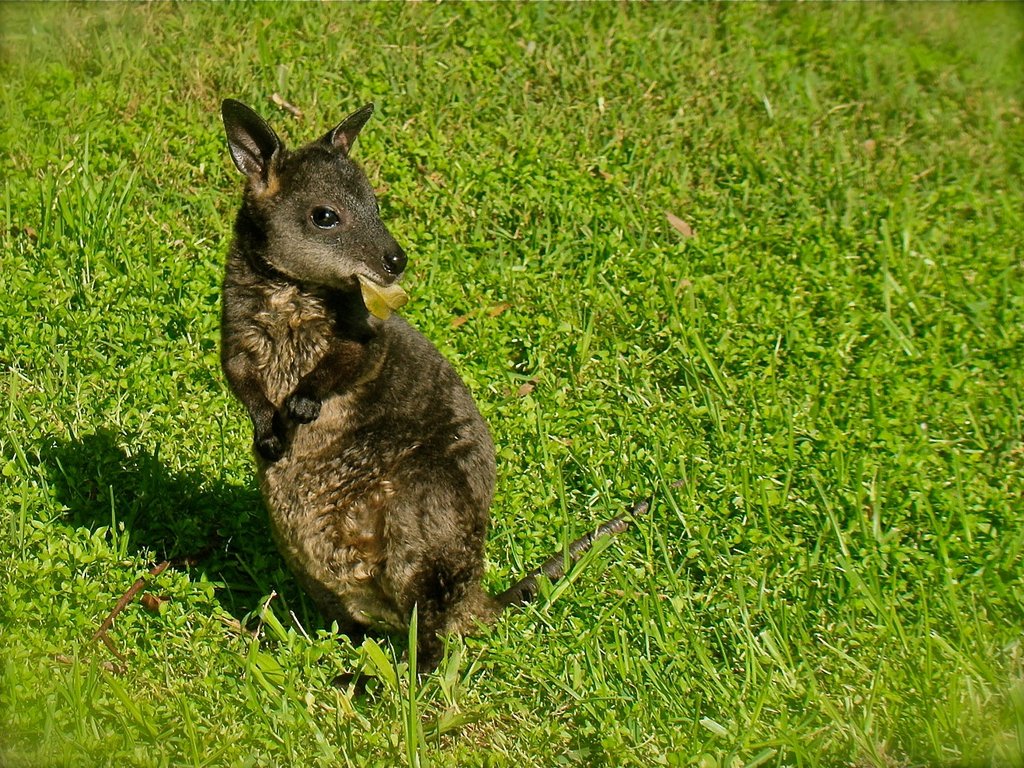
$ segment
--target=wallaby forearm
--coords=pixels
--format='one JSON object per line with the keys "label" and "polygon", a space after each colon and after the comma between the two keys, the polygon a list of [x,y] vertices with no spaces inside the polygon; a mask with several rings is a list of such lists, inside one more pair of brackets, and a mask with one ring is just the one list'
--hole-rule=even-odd
{"label": "wallaby forearm", "polygon": [[226,354],[222,361],[222,366],[232,391],[247,410],[253,425],[254,437],[254,445],[262,457],[272,460],[279,457],[283,449],[284,429],[283,419],[275,406],[267,397],[261,380],[250,356],[243,352],[232,354]]}
{"label": "wallaby forearm", "polygon": [[334,338],[331,342],[326,352],[314,368],[301,378],[295,389],[285,400],[285,410],[290,417],[301,423],[308,423],[317,417],[323,401],[329,394],[343,391],[348,383],[356,381],[366,355],[364,345],[345,339]]}

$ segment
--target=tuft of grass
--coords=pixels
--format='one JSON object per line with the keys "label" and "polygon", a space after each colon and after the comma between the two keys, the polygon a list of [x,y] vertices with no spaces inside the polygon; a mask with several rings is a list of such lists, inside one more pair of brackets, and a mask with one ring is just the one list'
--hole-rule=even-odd
{"label": "tuft of grass", "polygon": [[[0,180],[0,764],[15,766],[769,765],[1012,766],[1024,764],[1024,408],[1023,14],[1019,6],[340,5],[0,5],[0,10]],[[628,533],[590,554],[534,604],[473,638],[451,641],[439,670],[420,679],[410,638],[372,637],[357,647],[321,621],[275,553],[252,475],[247,420],[224,386],[217,363],[220,271],[241,186],[224,149],[217,105],[227,95],[254,104],[291,144],[306,141],[367,100],[378,107],[358,146],[390,227],[411,254],[407,316],[450,357],[471,387],[500,447],[487,582],[495,591],[637,497],[653,497],[651,512]],[[90,637],[124,591],[163,558],[174,564],[146,585],[163,607],[127,606],[108,634],[121,659]],[[274,92],[302,110],[301,120],[273,106]]]}

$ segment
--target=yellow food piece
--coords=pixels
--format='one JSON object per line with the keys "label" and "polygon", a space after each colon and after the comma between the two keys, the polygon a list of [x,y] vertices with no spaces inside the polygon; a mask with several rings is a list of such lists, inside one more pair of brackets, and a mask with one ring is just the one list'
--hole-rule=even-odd
{"label": "yellow food piece", "polygon": [[382,320],[386,320],[390,315],[392,311],[401,308],[408,300],[408,295],[400,285],[396,283],[385,286],[380,285],[359,274],[358,278],[364,303],[371,314]]}

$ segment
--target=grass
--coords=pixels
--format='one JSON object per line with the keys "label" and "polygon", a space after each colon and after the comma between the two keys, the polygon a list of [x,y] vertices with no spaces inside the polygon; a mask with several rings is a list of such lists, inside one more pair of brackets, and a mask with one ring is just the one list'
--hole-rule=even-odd
{"label": "grass", "polygon": [[[1,5],[3,93],[0,223],[0,675],[0,763],[11,766],[641,765],[1012,766],[1024,764],[1024,409],[1023,14],[1018,6],[423,5]],[[313,138],[368,99],[379,106],[356,150],[380,192],[384,217],[410,254],[408,318],[440,346],[470,384],[500,448],[487,581],[494,590],[635,498],[653,496],[650,515],[523,611],[477,637],[450,643],[440,670],[418,681],[405,638],[377,638],[357,648],[331,633],[288,576],[271,543],[253,479],[248,421],[226,390],[217,362],[220,269],[241,184],[226,154],[217,105],[227,95],[255,104],[292,144]],[[126,588],[164,557],[174,561],[145,591],[169,599],[152,612],[133,601],[109,632],[125,662],[89,638]],[[367,691],[333,688],[333,677],[360,669]],[[274,91],[304,111],[299,120],[271,105]],[[693,236],[676,231],[665,213],[684,219]]]}

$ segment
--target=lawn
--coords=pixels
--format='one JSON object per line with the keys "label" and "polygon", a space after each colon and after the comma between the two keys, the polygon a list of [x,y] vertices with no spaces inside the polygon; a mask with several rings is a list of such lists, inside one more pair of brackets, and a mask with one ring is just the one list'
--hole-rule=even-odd
{"label": "lawn", "polygon": [[[4,5],[0,5],[0,147],[0,764],[7,766],[887,766],[1019,766],[1024,764],[1024,10],[1018,5],[913,6],[293,4]],[[418,679],[404,659],[408,637],[379,637],[356,647],[325,624],[291,579],[272,544],[254,480],[250,423],[218,370],[219,280],[242,183],[227,154],[218,105],[228,95],[254,105],[292,146],[317,137],[367,100],[378,106],[354,150],[379,192],[383,217],[409,254],[407,317],[450,358],[471,388],[499,446],[499,478],[488,548],[487,586],[494,591],[636,499],[651,498],[651,512],[523,609],[476,637],[450,641],[439,671]],[[93,635],[138,578],[148,581],[106,632],[109,647]],[[331,681],[357,671],[366,688]]]}

